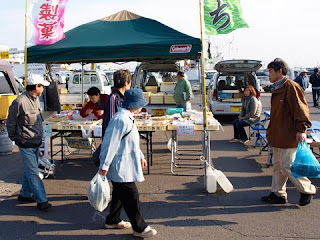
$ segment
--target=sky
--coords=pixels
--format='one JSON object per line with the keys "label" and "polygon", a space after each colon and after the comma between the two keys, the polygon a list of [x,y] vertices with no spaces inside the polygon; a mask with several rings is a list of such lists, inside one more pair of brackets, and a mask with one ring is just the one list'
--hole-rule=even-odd
{"label": "sky", "polygon": [[[210,41],[212,55],[220,54],[225,59],[252,59],[261,60],[264,66],[277,57],[284,59],[291,67],[311,67],[320,66],[320,0],[241,0],[243,16],[250,28],[238,29],[229,34],[223,35],[204,35],[204,39]],[[122,10],[127,10],[141,16],[154,19],[179,31],[192,36],[200,38],[199,0],[122,0],[118,1],[112,0],[68,0],[65,15],[65,32],[79,25],[111,15]],[[0,45],[5,45],[11,48],[24,48],[24,32],[25,26],[24,22],[25,6],[23,0],[9,0],[0,9]]]}

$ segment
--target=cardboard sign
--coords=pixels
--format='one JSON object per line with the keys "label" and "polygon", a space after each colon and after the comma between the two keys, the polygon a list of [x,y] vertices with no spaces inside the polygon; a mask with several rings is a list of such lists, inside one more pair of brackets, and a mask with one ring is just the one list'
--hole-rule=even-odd
{"label": "cardboard sign", "polygon": [[180,136],[193,136],[194,134],[194,126],[193,124],[191,125],[177,125],[177,135]]}
{"label": "cardboard sign", "polygon": [[96,125],[95,127],[94,125],[94,130],[93,135],[96,137],[102,137],[102,125]]}

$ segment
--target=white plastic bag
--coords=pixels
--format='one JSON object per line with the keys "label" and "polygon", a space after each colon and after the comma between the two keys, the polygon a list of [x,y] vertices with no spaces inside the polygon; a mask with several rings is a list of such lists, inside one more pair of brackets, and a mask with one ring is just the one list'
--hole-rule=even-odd
{"label": "white plastic bag", "polygon": [[110,200],[110,189],[109,184],[107,178],[97,173],[90,182],[90,184],[88,190],[88,199],[91,205],[97,210],[101,212],[107,207]]}

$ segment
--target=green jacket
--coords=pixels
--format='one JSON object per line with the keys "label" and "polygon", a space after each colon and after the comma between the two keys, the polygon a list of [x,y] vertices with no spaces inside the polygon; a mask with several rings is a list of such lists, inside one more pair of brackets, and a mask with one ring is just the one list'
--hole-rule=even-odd
{"label": "green jacket", "polygon": [[184,96],[183,92],[186,92],[187,98],[191,99],[190,98],[194,95],[192,95],[192,91],[191,86],[189,81],[185,79],[181,80],[178,80],[175,87],[174,92],[174,98],[177,104],[182,104],[187,102],[184,98]]}

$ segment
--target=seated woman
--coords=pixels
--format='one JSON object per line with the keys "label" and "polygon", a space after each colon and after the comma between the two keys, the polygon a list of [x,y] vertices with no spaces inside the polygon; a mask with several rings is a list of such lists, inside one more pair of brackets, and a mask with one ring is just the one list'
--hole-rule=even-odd
{"label": "seated woman", "polygon": [[249,126],[254,123],[259,122],[260,118],[261,110],[261,105],[260,101],[256,98],[256,92],[253,86],[249,85],[247,87],[246,85],[244,92],[244,96],[242,99],[242,108],[241,113],[238,118],[233,121],[234,133],[234,137],[231,141],[241,141],[239,142],[244,143],[248,142],[248,138],[246,133],[244,129],[245,126]]}
{"label": "seated woman", "polygon": [[92,114],[96,117],[95,118],[99,119],[103,118],[104,110],[105,103],[108,96],[107,94],[100,94],[100,90],[96,87],[92,87],[88,89],[87,93],[89,97],[90,101],[80,110],[80,114],[83,118],[87,117],[91,114]]}

